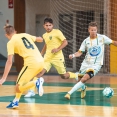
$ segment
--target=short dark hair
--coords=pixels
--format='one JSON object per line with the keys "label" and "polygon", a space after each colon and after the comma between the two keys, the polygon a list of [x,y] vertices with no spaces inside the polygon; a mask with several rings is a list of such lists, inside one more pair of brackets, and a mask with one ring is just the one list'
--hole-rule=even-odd
{"label": "short dark hair", "polygon": [[9,35],[13,33],[14,33],[15,30],[14,27],[8,24],[7,23],[4,27],[5,33]]}
{"label": "short dark hair", "polygon": [[88,27],[91,27],[89,26],[93,27],[97,27],[97,23],[95,22],[90,22]]}
{"label": "short dark hair", "polygon": [[53,20],[49,17],[48,17],[44,19],[44,24],[48,22],[53,24]]}

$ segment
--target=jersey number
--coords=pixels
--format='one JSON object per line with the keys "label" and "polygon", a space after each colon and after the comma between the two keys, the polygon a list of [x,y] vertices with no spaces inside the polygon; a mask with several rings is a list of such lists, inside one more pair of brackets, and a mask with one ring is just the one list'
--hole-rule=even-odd
{"label": "jersey number", "polygon": [[34,49],[34,46],[24,37],[23,36],[22,40],[26,48],[29,49],[31,48]]}

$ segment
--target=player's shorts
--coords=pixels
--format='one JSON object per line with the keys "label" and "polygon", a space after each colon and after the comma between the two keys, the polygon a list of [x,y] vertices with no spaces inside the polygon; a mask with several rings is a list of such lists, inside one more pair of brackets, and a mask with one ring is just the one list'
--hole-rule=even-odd
{"label": "player's shorts", "polygon": [[94,76],[98,73],[102,66],[98,64],[97,65],[95,64],[89,65],[91,64],[82,64],[79,71],[79,75],[77,76],[81,77],[85,76],[83,75],[86,74],[86,72],[91,71],[93,71],[94,75]]}
{"label": "player's shorts", "polygon": [[44,62],[34,62],[26,66],[23,66],[23,67],[18,76],[18,78],[16,82],[16,84],[18,84],[23,85],[27,83],[33,78],[40,72],[43,70],[44,66]]}
{"label": "player's shorts", "polygon": [[44,63],[45,63],[44,67],[46,70],[48,72],[52,66],[57,70],[58,74],[65,74],[66,73],[66,69],[64,59],[58,59],[54,60],[45,60]]}

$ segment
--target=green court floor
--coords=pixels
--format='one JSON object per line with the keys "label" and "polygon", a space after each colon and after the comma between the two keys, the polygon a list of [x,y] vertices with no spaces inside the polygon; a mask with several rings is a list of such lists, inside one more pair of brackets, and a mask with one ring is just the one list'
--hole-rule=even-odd
{"label": "green court floor", "polygon": [[[100,90],[88,90],[85,99],[81,99],[80,96],[80,91],[75,92],[71,95],[71,99],[69,100],[65,99],[64,96],[67,92],[47,93],[46,93],[41,97],[37,96],[39,95],[37,94],[32,98],[24,98],[24,96],[21,97],[20,102],[23,103],[32,103],[49,104],[63,104],[76,105],[99,106],[113,106],[117,107],[117,93],[115,93],[113,97],[111,98],[107,98],[102,95],[102,88],[109,86],[110,85],[103,84],[105,85],[101,84],[102,85],[96,84],[85,84],[89,87],[100,88]],[[44,86],[48,86],[48,89],[50,86],[59,87],[57,86],[62,87],[70,87],[74,86],[74,83],[44,83]],[[12,96],[0,96],[0,102],[9,102],[13,100],[14,96],[14,95]],[[5,85],[15,85],[15,82],[8,81],[3,84]],[[115,87],[114,92],[116,92],[117,92],[117,90]]]}

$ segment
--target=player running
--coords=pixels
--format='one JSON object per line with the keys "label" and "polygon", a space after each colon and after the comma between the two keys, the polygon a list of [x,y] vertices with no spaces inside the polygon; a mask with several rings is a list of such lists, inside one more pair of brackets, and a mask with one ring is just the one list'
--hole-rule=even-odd
{"label": "player running", "polygon": [[2,78],[0,80],[0,85],[1,85],[6,81],[7,77],[12,65],[12,62],[13,56],[15,53],[21,55],[19,56],[23,57],[24,63],[24,65],[18,76],[16,83],[16,95],[14,99],[7,107],[8,108],[17,108],[18,106],[19,101],[21,96],[23,92],[34,86],[36,86],[38,90],[39,95],[42,95],[43,91],[40,90],[43,89],[42,84],[43,86],[44,79],[42,78],[31,81],[31,79],[35,76],[41,71],[42,71],[44,65],[44,61],[43,58],[40,53],[34,42],[36,41],[39,42],[43,42],[43,39],[41,37],[37,37],[24,33],[16,34],[16,32],[13,26],[9,25],[6,25],[4,28],[6,35],[6,36],[9,40],[9,42],[7,44],[8,57],[7,60],[5,67],[5,69]]}
{"label": "player running", "polygon": [[[40,77],[44,75],[44,73],[49,72],[49,71],[52,66],[56,69],[58,73],[61,77],[61,78],[65,79],[72,78],[76,78],[77,80],[77,74],[75,73],[70,72],[66,72],[65,62],[64,57],[62,50],[63,48],[67,46],[68,43],[65,37],[62,32],[58,29],[53,29],[53,20],[50,18],[45,18],[44,21],[44,29],[47,31],[45,32],[47,33],[43,34],[43,38],[45,42],[45,44],[41,52],[42,56],[45,52],[44,59],[45,64],[44,68],[41,73],[38,74],[38,77]],[[25,96],[26,97],[31,97],[35,95],[34,89],[35,91],[35,87],[32,87]]]}

